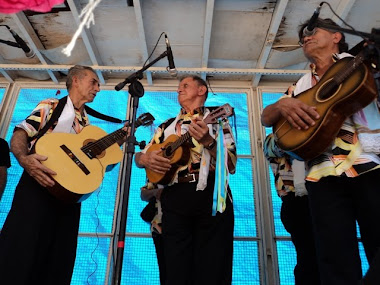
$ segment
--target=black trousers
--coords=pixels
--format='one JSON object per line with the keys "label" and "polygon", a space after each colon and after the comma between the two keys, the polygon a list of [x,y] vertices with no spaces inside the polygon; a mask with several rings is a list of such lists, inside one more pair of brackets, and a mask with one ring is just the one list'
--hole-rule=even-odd
{"label": "black trousers", "polygon": [[154,242],[159,270],[160,285],[165,285],[166,273],[165,259],[164,252],[164,247],[162,235],[154,232],[153,231],[152,236]]}
{"label": "black trousers", "polygon": [[301,197],[295,196],[293,192],[292,192],[282,198],[281,215],[281,220],[285,228],[289,233],[296,250],[297,256],[297,263],[294,269],[295,283],[297,285],[316,285],[320,284],[315,245],[308,199],[307,195]]}
{"label": "black trousers", "polygon": [[163,213],[163,218],[162,222],[164,249],[166,272],[166,285],[227,285],[232,283],[232,276],[233,238],[234,220],[233,207],[229,198],[226,209],[222,214],[217,212],[216,216],[211,216],[212,202],[213,183],[202,191],[196,191],[196,183],[182,183],[171,187],[164,189],[161,198]]}
{"label": "black trousers", "polygon": [[324,177],[318,182],[307,182],[306,186],[308,190],[313,223],[315,232],[317,254],[319,262],[319,268],[322,285],[357,285],[362,276],[361,260],[359,255],[356,226],[356,222],[359,224],[360,232],[363,244],[369,264],[371,265],[380,246],[380,188],[378,180],[380,176],[380,168],[361,175],[355,178],[341,177]]}
{"label": "black trousers", "polygon": [[24,285],[47,284],[56,284],[69,285],[71,281],[76,253],[80,211],[80,204],[63,204],[48,193],[46,189],[41,186],[24,171],[16,190],[11,209],[6,220],[0,236],[0,276],[1,284]]}

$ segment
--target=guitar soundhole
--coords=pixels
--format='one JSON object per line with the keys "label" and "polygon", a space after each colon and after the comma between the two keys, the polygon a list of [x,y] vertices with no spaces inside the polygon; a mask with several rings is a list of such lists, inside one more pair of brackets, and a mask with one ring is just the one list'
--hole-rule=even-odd
{"label": "guitar soundhole", "polygon": [[172,148],[170,145],[168,146],[164,149],[164,156],[166,157],[170,157],[172,154]]}
{"label": "guitar soundhole", "polygon": [[329,99],[338,91],[339,87],[339,85],[335,82],[332,80],[325,84],[318,94],[318,97],[320,101],[324,101]]}
{"label": "guitar soundhole", "polygon": [[84,146],[81,148],[87,156],[91,159],[95,158],[97,156],[101,155],[103,151],[99,145],[94,143],[94,141],[88,140],[87,139],[84,143]]}

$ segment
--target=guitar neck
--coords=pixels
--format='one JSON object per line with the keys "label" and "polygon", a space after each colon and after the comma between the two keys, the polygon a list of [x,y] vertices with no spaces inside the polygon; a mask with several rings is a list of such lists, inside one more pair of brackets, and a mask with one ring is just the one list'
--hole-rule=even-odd
{"label": "guitar neck", "polygon": [[183,135],[171,145],[171,151],[173,152],[181,146],[187,141],[191,138],[190,133],[188,132]]}
{"label": "guitar neck", "polygon": [[[94,154],[96,155],[101,153],[112,145],[120,140],[122,140],[127,134],[128,133],[122,129],[124,128],[121,128],[107,135],[96,141],[81,148],[89,157],[93,157],[93,153]],[[135,125],[135,129],[136,129],[143,124],[142,123],[138,121],[137,121]]]}
{"label": "guitar neck", "polygon": [[[95,143],[99,148],[102,152],[103,151],[118,141],[124,138],[127,134],[127,132],[122,129],[124,128],[121,128],[111,133],[100,139]],[[135,124],[135,129],[142,125],[142,124],[138,119]]]}
{"label": "guitar neck", "polygon": [[344,69],[339,73],[335,74],[335,79],[334,77],[335,82],[339,85],[340,84],[346,79],[363,63],[365,59],[363,53],[364,52],[360,52],[355,58],[353,58],[347,66],[348,67]]}
{"label": "guitar neck", "polygon": [[94,143],[98,149],[102,152],[103,151],[118,141],[122,139],[126,136],[127,133],[123,129],[119,129],[105,136]]}

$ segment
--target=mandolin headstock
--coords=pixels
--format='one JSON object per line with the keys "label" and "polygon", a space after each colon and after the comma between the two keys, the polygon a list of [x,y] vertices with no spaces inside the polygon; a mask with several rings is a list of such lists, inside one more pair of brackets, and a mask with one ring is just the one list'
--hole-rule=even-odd
{"label": "mandolin headstock", "polygon": [[234,108],[232,107],[227,103],[223,105],[212,111],[204,120],[205,123],[208,124],[213,124],[218,122],[218,119],[223,119],[232,116],[234,113]]}

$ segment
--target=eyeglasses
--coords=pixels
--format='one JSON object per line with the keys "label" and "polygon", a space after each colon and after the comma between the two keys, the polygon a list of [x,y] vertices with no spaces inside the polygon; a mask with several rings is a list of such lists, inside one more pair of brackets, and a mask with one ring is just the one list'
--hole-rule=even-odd
{"label": "eyeglasses", "polygon": [[[304,32],[303,33],[303,34],[299,41],[298,42],[298,43],[302,48],[304,44],[304,39],[306,36]],[[318,29],[316,28],[313,29],[311,34],[307,35],[308,37],[313,36],[315,35]]]}
{"label": "eyeglasses", "polygon": [[[337,31],[333,31],[326,29],[325,29],[318,27],[319,28],[314,28],[312,32],[312,33],[313,34],[307,35],[308,37],[313,36],[319,31],[317,30],[321,30],[319,29],[327,31],[331,33],[335,33]],[[303,34],[299,41],[298,42],[298,43],[302,48],[304,44],[304,37],[305,39],[306,35],[304,33]]]}

